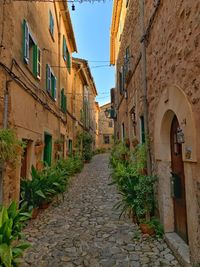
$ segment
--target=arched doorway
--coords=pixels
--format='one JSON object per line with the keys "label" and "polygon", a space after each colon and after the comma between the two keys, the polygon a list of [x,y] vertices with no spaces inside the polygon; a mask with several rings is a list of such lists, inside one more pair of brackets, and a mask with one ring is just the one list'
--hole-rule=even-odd
{"label": "arched doorway", "polygon": [[171,162],[172,178],[171,183],[173,200],[174,212],[174,229],[177,234],[187,243],[188,243],[187,220],[186,204],[185,183],[184,165],[183,161],[182,150],[182,144],[178,142],[177,134],[180,127],[177,117],[174,115],[171,125],[170,136],[171,158]]}

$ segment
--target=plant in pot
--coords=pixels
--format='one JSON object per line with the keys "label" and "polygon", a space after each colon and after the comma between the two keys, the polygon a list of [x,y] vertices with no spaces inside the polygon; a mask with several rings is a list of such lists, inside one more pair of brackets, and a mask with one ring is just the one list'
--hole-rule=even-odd
{"label": "plant in pot", "polygon": [[142,232],[146,234],[146,233],[150,235],[154,234],[154,229],[150,224],[152,213],[153,215],[155,203],[154,198],[154,192],[153,187],[157,177],[153,176],[140,175],[138,181],[137,185],[135,187],[136,194],[135,203],[135,211],[138,218],[140,222],[140,227]]}

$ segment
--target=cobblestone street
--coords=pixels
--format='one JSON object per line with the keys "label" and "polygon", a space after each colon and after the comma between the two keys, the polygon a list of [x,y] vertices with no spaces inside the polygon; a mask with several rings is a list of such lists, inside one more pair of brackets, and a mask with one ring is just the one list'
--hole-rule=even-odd
{"label": "cobblestone street", "polygon": [[142,237],[136,226],[126,218],[119,219],[119,215],[120,211],[113,210],[113,205],[120,199],[114,186],[109,186],[110,178],[109,179],[110,171],[108,167],[109,158],[107,154],[95,156],[91,163],[85,165],[84,169],[81,174],[75,176],[71,180],[68,192],[64,195],[64,201],[55,202],[47,209],[40,213],[37,219],[31,221],[25,231],[29,241],[33,244],[32,248],[27,251],[24,258],[25,262],[21,266],[36,266],[41,267],[50,266],[55,267],[59,266],[68,267],[78,266],[81,267],[88,266],[95,267],[99,266],[108,267],[139,267],[174,266],[178,267],[179,265],[164,241],[152,239],[147,237]]}

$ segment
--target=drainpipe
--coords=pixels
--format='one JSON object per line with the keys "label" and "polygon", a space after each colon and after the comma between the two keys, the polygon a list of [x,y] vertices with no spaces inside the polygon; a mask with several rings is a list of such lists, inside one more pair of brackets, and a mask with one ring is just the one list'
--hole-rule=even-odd
{"label": "drainpipe", "polygon": [[4,96],[4,114],[3,127],[4,129],[8,128],[8,102],[9,94],[8,87],[9,83],[13,80],[7,80],[6,82],[6,86]]}
{"label": "drainpipe", "polygon": [[141,60],[142,66],[142,83],[143,97],[142,95],[143,104],[144,120],[145,136],[147,140],[147,174],[150,175],[151,175],[152,169],[151,163],[151,159],[149,139],[149,135],[148,116],[148,110],[147,91],[147,71],[146,52],[145,34],[144,15],[144,0],[139,0],[140,2],[140,20],[141,40],[141,50],[142,56]]}

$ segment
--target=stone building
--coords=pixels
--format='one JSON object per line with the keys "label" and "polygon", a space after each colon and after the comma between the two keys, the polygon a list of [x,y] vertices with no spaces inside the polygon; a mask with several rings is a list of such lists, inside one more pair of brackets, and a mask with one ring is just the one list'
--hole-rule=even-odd
{"label": "stone building", "polygon": [[[110,118],[110,114],[109,113],[111,109],[111,103],[108,103],[100,107],[99,120],[98,126],[99,124],[99,137],[98,148],[102,148],[109,149],[111,148],[114,142],[113,136],[114,134],[114,126],[113,119]],[[107,111],[108,115],[107,117],[105,111]]]}
{"label": "stone building", "polygon": [[[42,168],[43,161],[50,165],[54,160],[70,155],[73,151],[74,130],[80,120],[79,100],[83,94],[80,87],[76,87],[74,71],[72,67],[72,53],[77,51],[77,48],[67,3],[67,1],[50,2],[20,1],[7,0],[0,2],[0,15],[2,19],[0,27],[0,128],[13,128],[19,139],[25,141],[27,145],[20,163],[16,168],[8,168],[3,179],[3,183],[0,189],[3,196],[3,202],[8,203],[12,199],[19,200],[20,184],[20,177],[30,178],[30,171],[32,164],[38,169]],[[87,83],[93,83],[89,69],[86,75]],[[96,93],[96,89],[93,84],[94,95]],[[80,93],[78,98],[73,96]]]}
{"label": "stone building", "polygon": [[86,60],[77,58],[73,58],[73,84],[72,99],[71,99],[73,107],[73,114],[76,119],[74,122],[73,130],[74,136],[74,144],[73,146],[76,150],[76,139],[78,134],[84,131],[90,133],[94,141],[93,148],[95,150],[98,137],[97,128],[97,124],[98,108],[97,109],[98,103],[94,101],[97,95],[97,91],[90,69],[88,64]]}
{"label": "stone building", "polygon": [[115,0],[113,6],[111,33],[111,45],[110,60],[111,64],[116,65],[116,86],[113,106],[116,110],[117,116],[115,124],[115,135],[122,140],[127,137],[131,141],[136,136],[142,144],[145,140],[145,133],[148,133],[150,142],[150,153],[151,157],[150,164],[151,171],[158,176],[157,194],[158,210],[166,235],[166,239],[184,266],[200,262],[200,179],[198,174],[200,170],[200,152],[199,148],[200,126],[198,113],[200,109],[200,65],[199,61],[200,55],[200,22],[199,18],[200,10],[200,2],[193,0],[189,1],[185,0],[180,1],[162,0],[141,1],[131,0]]}

